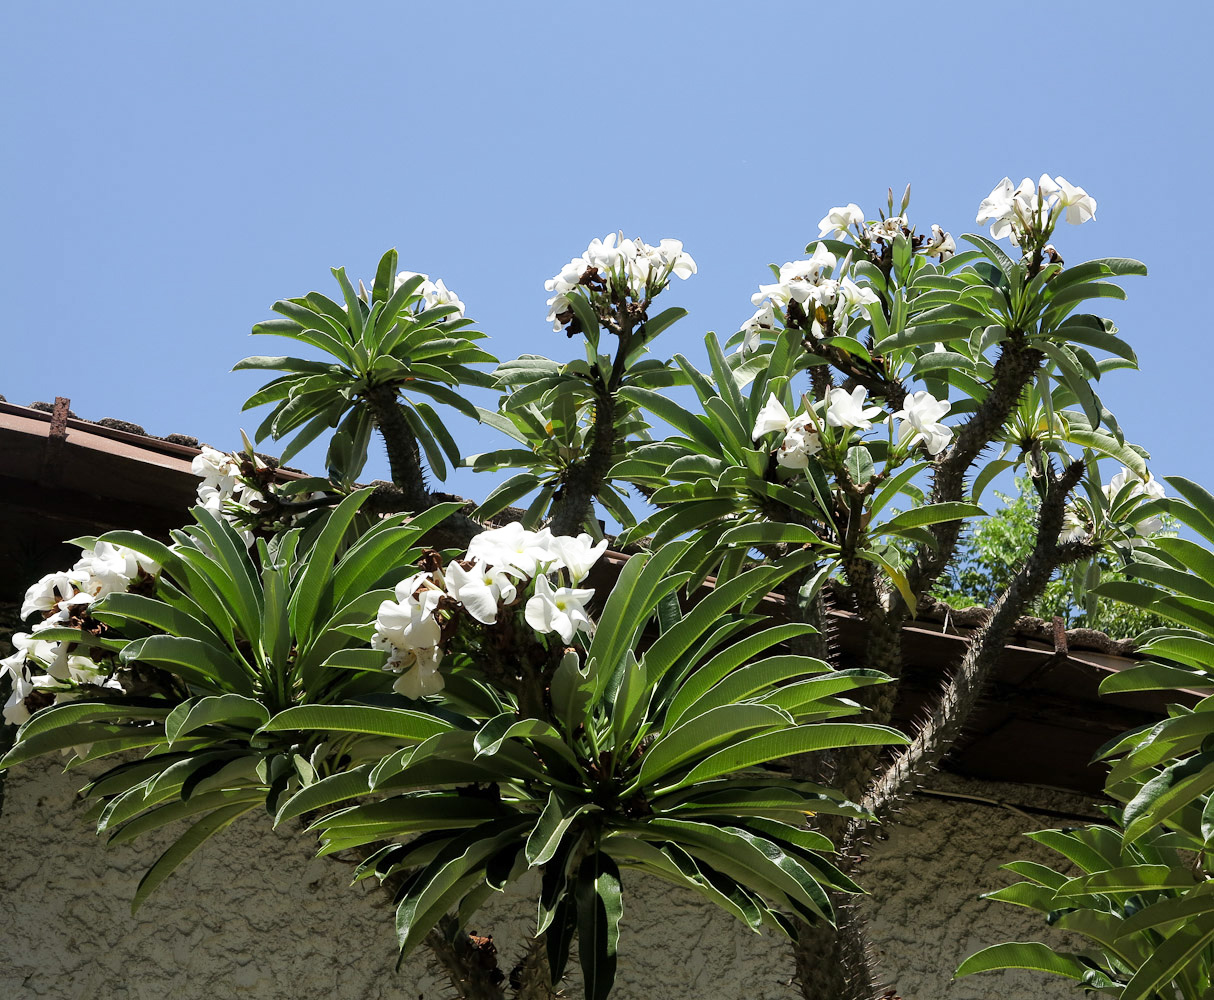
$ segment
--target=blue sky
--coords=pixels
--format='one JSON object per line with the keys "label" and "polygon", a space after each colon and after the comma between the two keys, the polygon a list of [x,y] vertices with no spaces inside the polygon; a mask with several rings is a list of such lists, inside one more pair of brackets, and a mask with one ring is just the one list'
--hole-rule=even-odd
{"label": "blue sky", "polygon": [[[1,392],[16,403],[67,395],[81,416],[133,419],[155,433],[183,432],[228,449],[261,420],[239,408],[260,381],[254,373],[226,374],[241,356],[284,349],[247,333],[277,298],[331,287],[330,265],[369,277],[382,250],[397,246],[403,267],[427,272],[457,291],[503,360],[525,352],[567,357],[571,344],[546,326],[543,281],[594,237],[618,229],[647,240],[681,238],[700,270],[664,296],[691,312],[659,346],[700,358],[706,329],[729,335],[750,312],[749,297],[770,263],[797,258],[829,207],[854,201],[874,213],[888,188],[913,183],[912,222],[971,232],[977,204],[1003,175],[1063,174],[1099,199],[1096,222],[1058,234],[1067,262],[1112,255],[1145,259],[1152,275],[1129,281],[1130,300],[1106,309],[1138,352],[1143,372],[1110,374],[1101,391],[1130,437],[1151,449],[1156,475],[1183,474],[1212,485],[1203,417],[1214,353],[1203,312],[1211,141],[1207,42],[1214,19],[1205,5],[1187,4],[1182,20],[1137,4],[967,5],[654,4],[633,10],[564,4],[6,4],[0,14],[0,76],[7,94],[0,272],[6,310]],[[455,414],[451,425],[469,452],[487,450],[492,439]],[[483,485],[460,479],[459,491],[483,496]],[[378,454],[367,473],[387,474]]]}

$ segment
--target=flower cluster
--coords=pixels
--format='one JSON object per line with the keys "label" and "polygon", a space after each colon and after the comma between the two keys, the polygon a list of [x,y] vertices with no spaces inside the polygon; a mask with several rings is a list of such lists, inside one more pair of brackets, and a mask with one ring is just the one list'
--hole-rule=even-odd
{"label": "flower cluster", "polygon": [[569,295],[578,287],[605,287],[639,302],[649,300],[667,285],[672,274],[684,280],[697,271],[694,259],[683,250],[683,245],[679,240],[663,239],[654,247],[638,239],[625,239],[620,231],[591,241],[586,252],[567,263],[557,275],[545,282],[545,289],[555,294],[547,302],[549,309],[547,320],[552,323],[554,332],[561,330],[573,315]]}
{"label": "flower cluster", "polygon": [[1014,246],[1019,246],[1028,241],[1030,236],[1043,237],[1051,232],[1063,209],[1068,223],[1077,225],[1094,218],[1098,203],[1082,188],[1072,185],[1063,177],[1052,178],[1044,173],[1036,184],[1029,178],[1024,178],[1017,187],[1006,176],[980,205],[976,219],[978,223],[991,222],[990,234],[996,240],[1009,235]]}
{"label": "flower cluster", "polygon": [[[784,436],[775,453],[779,465],[793,469],[806,469],[810,458],[822,450],[825,428],[868,432],[883,411],[880,406],[866,406],[867,389],[857,386],[849,392],[842,388],[831,388],[822,403],[807,406],[803,412],[792,417],[773,393],[758,415],[751,437],[756,441],[768,433],[779,432]],[[907,449],[922,444],[930,456],[938,455],[952,439],[953,430],[938,421],[950,410],[950,402],[937,400],[926,390],[907,394],[902,409],[891,415],[900,421],[899,444]]]}
{"label": "flower cluster", "polygon": [[933,225],[931,237],[915,237],[905,215],[893,216],[878,221],[866,226],[864,213],[857,204],[850,203],[846,206],[832,208],[819,223],[819,239],[831,237],[844,238],[854,228],[856,236],[865,244],[882,243],[891,245],[900,234],[910,239],[914,248],[928,256],[938,256],[942,261],[955,254],[956,246],[950,234],[937,225]]}
{"label": "flower cluster", "polygon": [[200,505],[218,515],[224,514],[225,502],[230,500],[236,503],[243,503],[258,491],[248,485],[242,478],[240,463],[236,455],[224,453],[203,444],[200,454],[191,461],[191,472],[201,480],[197,487],[197,497]]}
{"label": "flower cluster", "polygon": [[437,325],[442,325],[464,317],[464,304],[455,293],[447,288],[441,278],[431,282],[428,275],[409,271],[401,271],[395,276],[394,291],[411,278],[420,276],[423,280],[418,290],[421,300],[417,311],[420,315],[428,310],[443,306],[456,306],[458,311],[439,320]]}
{"label": "flower cluster", "polygon": [[880,220],[867,227],[863,236],[870,242],[883,242],[892,245],[897,236],[907,236],[910,230],[906,215],[898,215]]}
{"label": "flower cluster", "polygon": [[[1135,518],[1138,503],[1165,498],[1166,493],[1163,486],[1148,472],[1145,479],[1124,467],[1101,490],[1117,522],[1133,526],[1134,536],[1128,540],[1131,547],[1146,545],[1148,538],[1164,529],[1165,525],[1161,515]],[[1092,542],[1096,533],[1094,511],[1088,503],[1082,501],[1064,510],[1063,521],[1058,540],[1061,545],[1073,542],[1087,543]]]}
{"label": "flower cluster", "polygon": [[249,507],[250,502],[261,498],[261,490],[246,479],[241,464],[242,457],[248,457],[256,470],[266,469],[265,463],[255,456],[244,456],[240,453],[224,453],[205,445],[191,463],[191,472],[201,479],[196,491],[199,505],[228,521],[249,547],[253,544],[254,536],[234,515],[233,506]]}
{"label": "flower cluster", "polygon": [[593,629],[585,608],[595,591],[577,588],[606,548],[605,539],[595,545],[589,535],[555,536],[547,528],[535,533],[515,523],[482,532],[472,539],[465,557],[441,569],[417,573],[395,586],[395,601],[384,601],[378,611],[372,647],[390,653],[384,669],[400,675],[392,689],[412,699],[440,691],[445,683],[438,669],[444,655],[443,642],[460,611],[484,625],[496,625],[503,611],[517,606],[530,583],[531,595],[524,605],[524,619],[537,633],[557,633],[565,644],[571,642],[575,632]]}
{"label": "flower cluster", "polygon": [[[751,300],[758,310],[740,327],[745,336],[739,350],[746,353],[756,348],[763,330],[775,329],[775,307],[790,313],[793,303],[808,320],[812,336],[819,337],[826,336],[826,324],[831,321],[833,333],[842,334],[846,332],[850,316],[863,306],[877,303],[877,297],[871,289],[859,286],[848,277],[833,278],[826,275],[836,267],[837,258],[820,242],[809,259],[785,263],[780,269],[775,283],[760,286]],[[849,261],[845,261],[839,273],[846,272]]]}
{"label": "flower cluster", "polygon": [[[398,290],[404,283],[413,278],[420,277],[422,281],[415,294],[420,295],[420,300],[414,308],[417,315],[441,306],[455,306],[459,310],[438,320],[436,324],[440,326],[464,318],[465,305],[455,293],[447,288],[441,278],[433,281],[424,273],[401,270],[395,277],[392,292]],[[359,283],[359,296],[368,303],[372,302],[373,292],[360,278]],[[348,308],[344,305],[340,305],[344,312]]]}
{"label": "flower cluster", "polygon": [[38,613],[41,617],[29,633],[17,632],[11,637],[16,652],[0,661],[0,669],[10,674],[13,692],[2,710],[5,723],[22,724],[31,715],[26,702],[36,690],[49,689],[55,701],[70,698],[75,684],[118,687],[107,671],[85,655],[70,655],[71,642],[43,640],[38,634],[54,627],[71,627],[82,618],[91,604],[111,594],[126,592],[142,578],[151,578],[159,573],[160,567],[152,560],[128,548],[100,541],[83,550],[79,560],[68,570],[48,574],[27,589],[20,614],[23,620]]}

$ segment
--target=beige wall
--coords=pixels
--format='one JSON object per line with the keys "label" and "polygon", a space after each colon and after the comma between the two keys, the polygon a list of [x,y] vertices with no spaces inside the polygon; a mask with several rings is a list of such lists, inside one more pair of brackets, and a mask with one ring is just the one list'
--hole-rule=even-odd
{"label": "beige wall", "polygon": [[[0,997],[66,1000],[220,1000],[227,997],[356,1000],[393,997],[434,1000],[452,995],[425,971],[425,953],[416,954],[400,974],[394,973],[391,914],[372,887],[347,887],[348,869],[328,859],[311,859],[312,842],[295,831],[270,832],[266,816],[249,817],[207,846],[132,918],[128,906],[138,880],[167,840],[107,849],[85,824],[73,792],[83,777],[44,763],[20,766],[8,777],[0,833]],[[1018,835],[1055,822],[973,803],[920,798],[905,809],[885,840],[877,842],[864,879],[874,894],[867,904],[881,973],[908,1000],[984,1000],[994,996],[1033,1000],[1077,995],[1069,981],[1024,974],[998,974],[951,983],[950,972],[967,952],[1000,940],[1057,940],[1033,913],[977,899],[978,893],[1009,881],[996,867],[1013,856],[1049,857]],[[788,943],[756,934],[691,895],[634,877],[627,884],[617,1000],[797,1000]],[[473,929],[494,935],[507,972],[533,919],[532,903],[510,895],[484,911]],[[940,777],[936,787],[1061,809],[1080,809],[1084,800],[1021,786],[978,785]]]}

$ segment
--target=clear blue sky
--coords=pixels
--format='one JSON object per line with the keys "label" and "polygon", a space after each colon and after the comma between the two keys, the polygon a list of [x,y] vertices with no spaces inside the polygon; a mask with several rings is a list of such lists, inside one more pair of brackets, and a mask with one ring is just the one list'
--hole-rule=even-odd
{"label": "clear blue sky", "polygon": [[[1152,449],[1156,475],[1181,473],[1213,485],[1206,420],[1212,365],[1207,254],[1211,146],[1209,8],[1201,4],[866,5],[661,3],[632,7],[563,4],[233,3],[6,4],[0,14],[5,143],[0,274],[6,310],[1,392],[16,403],[67,395],[81,416],[129,418],[155,433],[184,432],[229,449],[261,420],[239,409],[259,381],[254,373],[225,374],[241,356],[284,349],[247,333],[277,298],[331,287],[330,265],[369,276],[382,250],[396,245],[404,267],[440,277],[461,296],[503,360],[526,351],[564,358],[571,345],[546,326],[543,281],[605,232],[683,240],[701,270],[665,296],[691,313],[661,345],[700,358],[703,332],[736,330],[768,262],[797,258],[827,208],[853,200],[873,213],[887,190],[913,182],[912,221],[972,232],[977,204],[1003,175],[1063,174],[1099,199],[1096,222],[1059,233],[1067,261],[1117,254],[1146,260],[1151,277],[1130,280],[1130,301],[1107,309],[1139,354],[1143,372],[1110,375],[1101,391],[1131,438]],[[472,453],[492,446],[491,436],[453,415],[457,436]],[[461,479],[464,494],[485,490]],[[368,474],[387,472],[378,456]]]}

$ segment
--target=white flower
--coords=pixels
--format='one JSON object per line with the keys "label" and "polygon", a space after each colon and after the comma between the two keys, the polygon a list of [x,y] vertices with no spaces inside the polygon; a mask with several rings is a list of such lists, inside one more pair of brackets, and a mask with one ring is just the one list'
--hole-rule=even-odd
{"label": "white flower", "polygon": [[1065,180],[1062,176],[1057,176],[1056,181],[1060,197],[1060,205],[1066,208],[1066,221],[1071,224],[1080,224],[1094,218],[1097,205],[1096,201],[1083,188],[1074,186]]}
{"label": "white flower", "polygon": [[572,311],[572,306],[568,296],[562,293],[547,300],[549,311],[546,317],[547,321],[553,323],[553,332],[559,332],[564,325],[560,317]]}
{"label": "white flower", "polygon": [[545,282],[545,290],[564,294],[579,286],[587,270],[593,268],[585,254],[579,257],[574,258],[556,275]]}
{"label": "white flower", "polygon": [[831,427],[852,428],[863,431],[871,430],[872,418],[881,413],[881,408],[876,406],[865,408],[864,404],[867,394],[867,389],[858,385],[850,394],[842,388],[830,389],[826,414],[826,421]]}
{"label": "white flower", "polygon": [[736,351],[745,356],[757,349],[761,341],[762,331],[770,331],[776,329],[776,319],[773,305],[770,300],[764,300],[754,314],[740,326],[740,330],[745,336]]}
{"label": "white flower", "polygon": [[592,240],[585,253],[566,264],[557,275],[545,281],[545,289],[555,294],[546,302],[549,308],[547,320],[552,323],[554,331],[560,331],[564,325],[560,317],[571,311],[570,293],[582,284],[588,272],[597,272],[599,278],[617,291],[622,290],[635,301],[640,301],[660,290],[672,275],[685,279],[697,271],[696,263],[690,255],[684,252],[680,240],[663,239],[654,247],[639,240],[625,239],[621,231]]}
{"label": "white flower", "polygon": [[27,589],[19,615],[23,620],[35,612],[48,613],[56,608],[60,602],[69,598],[75,593],[75,589],[66,572],[59,572],[46,575]]}
{"label": "white flower", "polygon": [[[995,240],[1010,236],[1014,245],[1019,245],[1028,227],[1042,224],[1049,207],[1038,200],[1038,187],[1028,178],[1024,178],[1019,186],[1013,187],[1009,177],[1005,177],[981,204],[976,219],[978,223],[991,222],[990,234]],[[1043,174],[1043,179],[1048,182],[1049,178]]]}
{"label": "white flower", "polygon": [[402,650],[433,646],[437,644],[441,635],[441,629],[433,614],[444,593],[432,585],[429,573],[419,573],[399,583],[395,589],[396,601],[383,601],[379,608],[376,621],[378,638]]}
{"label": "white flower", "polygon": [[1042,174],[1035,185],[1030,178],[1025,178],[1013,189],[1010,178],[1005,177],[981,204],[976,219],[979,223],[990,221],[992,238],[999,239],[1009,235],[1014,245],[1019,245],[1029,230],[1042,231],[1050,224],[1058,208],[1066,208],[1067,222],[1079,224],[1094,217],[1097,203],[1081,188],[1073,186],[1062,177],[1052,178],[1047,174]]}
{"label": "white flower", "polygon": [[951,428],[938,421],[951,410],[951,403],[946,400],[938,400],[925,390],[909,393],[904,399],[903,408],[891,415],[902,421],[899,432],[900,440],[904,442],[909,440],[911,444],[922,442],[929,455],[936,456],[950,443],[953,433]]}
{"label": "white flower", "polygon": [[437,279],[429,289],[425,292],[423,312],[427,310],[441,306],[458,306],[458,312],[449,315],[439,320],[437,325],[442,325],[459,319],[464,316],[464,304],[457,295],[446,287],[442,279]]}
{"label": "white flower", "polygon": [[950,234],[944,231],[939,225],[933,224],[931,228],[932,234],[931,238],[923,248],[924,253],[929,256],[938,256],[943,260],[954,255],[956,251],[956,244]]}
{"label": "white flower", "polygon": [[413,666],[402,674],[393,684],[393,691],[410,698],[416,699],[441,691],[445,686],[445,679],[438,669],[438,662],[442,655],[434,649],[435,657],[419,658]]}
{"label": "white flower", "polygon": [[470,561],[480,560],[490,566],[501,568],[521,578],[535,577],[539,562],[550,562],[553,557],[541,541],[538,533],[525,530],[520,522],[512,522],[499,528],[484,530],[470,541],[466,557]]}
{"label": "white flower", "polygon": [[1087,527],[1074,510],[1068,508],[1064,510],[1063,521],[1058,540],[1059,544],[1066,544],[1072,542],[1082,542],[1087,541],[1090,535]]}
{"label": "white flower", "polygon": [[419,276],[422,280],[414,293],[421,298],[416,310],[419,314],[439,306],[453,305],[458,307],[459,312],[439,320],[437,326],[462,318],[464,311],[464,305],[453,292],[447,289],[442,279],[431,281],[427,274],[403,270],[395,275],[393,291],[397,290],[408,281]]}
{"label": "white flower", "polygon": [[512,602],[516,595],[515,585],[504,569],[491,567],[478,560],[467,570],[458,563],[451,563],[445,570],[445,582],[448,595],[462,604],[473,618],[485,624],[495,624],[500,603]]}
{"label": "white flower", "polygon": [[393,291],[397,290],[408,281],[414,278],[418,277],[422,278],[422,282],[415,294],[420,294],[422,289],[429,282],[429,278],[427,274],[405,270],[397,272],[394,281],[394,286]]}
{"label": "white flower", "polygon": [[25,704],[25,700],[38,687],[37,678],[28,679],[23,676],[13,677],[11,693],[3,708],[3,719],[6,724],[18,726],[23,724],[30,718],[31,714]]}
{"label": "white flower", "polygon": [[81,557],[71,569],[68,575],[81,593],[87,594],[94,599],[99,599],[109,594],[125,592],[138,573],[139,565],[134,552],[100,540],[93,548],[84,550]]}
{"label": "white flower", "polygon": [[788,425],[787,432],[776,455],[778,464],[784,467],[794,469],[804,469],[808,467],[810,457],[818,453],[822,448],[819,430],[811,414],[803,413],[794,418]]}
{"label": "white flower", "polygon": [[76,684],[84,684],[120,690],[121,686],[118,680],[110,675],[109,671],[88,657],[81,655],[73,655],[66,658],[67,679]]}
{"label": "white flower", "polygon": [[670,273],[684,280],[697,272],[697,267],[693,258],[682,249],[683,245],[681,241],[663,238],[655,248],[637,240],[638,256],[647,257],[654,267],[668,268]]}
{"label": "white flower", "polygon": [[1112,477],[1104,490],[1106,497],[1111,501],[1128,483],[1132,483],[1131,497],[1144,496],[1151,500],[1164,498],[1166,494],[1164,487],[1148,472],[1146,479],[1142,479],[1135,473],[1123,466],[1120,472]]}
{"label": "white flower", "polygon": [[752,439],[757,440],[765,434],[775,431],[785,431],[789,426],[791,418],[787,411],[773,393],[769,395],[768,400],[758,415],[752,433]]}
{"label": "white flower", "polygon": [[409,698],[416,699],[442,690],[445,686],[445,681],[438,669],[444,652],[438,646],[396,651],[385,666],[386,671],[401,673],[391,688],[396,692]]}
{"label": "white flower", "polygon": [[[585,579],[590,570],[606,550],[607,542],[605,538],[595,543],[589,534],[581,533],[576,536],[560,536],[548,534],[546,540],[547,551],[555,558],[549,569],[563,568],[568,572],[572,582],[576,584]],[[542,541],[545,537],[546,529],[538,534]]]}
{"label": "white flower", "polygon": [[1010,230],[1010,220],[1013,216],[1015,201],[1015,190],[1009,177],[1004,177],[981,203],[975,220],[979,225],[989,221],[993,223],[991,227],[991,235],[998,240]]}
{"label": "white flower", "polygon": [[837,298],[834,313],[835,330],[836,334],[845,334],[851,314],[862,308],[879,302],[878,296],[871,288],[859,286],[849,278],[844,278],[838,283]]}
{"label": "white flower", "polygon": [[538,632],[546,633],[557,632],[565,643],[570,643],[575,632],[579,630],[590,631],[593,626],[583,606],[593,597],[594,591],[561,587],[553,589],[546,577],[540,576],[535,579],[535,595],[529,599],[525,607],[525,618],[528,624]]}
{"label": "white flower", "polygon": [[[592,239],[584,256],[587,262],[592,266],[602,271],[609,272],[615,269],[616,265],[624,258],[626,252],[635,249],[630,245],[631,241],[624,240],[621,232],[608,234],[602,239]],[[620,245],[616,245],[618,238]]]}
{"label": "white flower", "polygon": [[759,285],[759,291],[752,296],[752,304],[759,307],[765,298],[785,308],[791,299],[803,303],[814,294],[814,287],[824,281],[823,273],[826,268],[833,268],[837,262],[836,256],[828,251],[823,244],[819,243],[810,259],[806,260],[785,262],[780,269],[778,282],[768,285]]}
{"label": "white flower", "polygon": [[847,206],[832,208],[828,213],[819,223],[820,230],[819,239],[826,238],[829,234],[838,233],[840,237],[846,235],[850,226],[861,226],[864,221],[864,212],[855,204],[850,202]]}
{"label": "white flower", "polygon": [[222,491],[231,492],[235,487],[240,468],[232,456],[203,444],[200,454],[194,457],[191,464],[192,473],[203,480],[203,486],[211,487]]}
{"label": "white flower", "polygon": [[[53,679],[63,681],[69,679],[69,671],[67,666],[69,643],[39,639],[37,634],[42,626],[35,626],[32,636],[18,633],[13,636],[13,644],[19,650],[23,650],[26,664],[34,663]],[[63,623],[50,619],[48,627]],[[66,622],[66,612],[62,616]]]}
{"label": "white flower", "polygon": [[868,228],[867,235],[870,241],[880,240],[891,244],[897,236],[902,235],[907,225],[907,220],[905,216],[896,216],[878,222]]}

